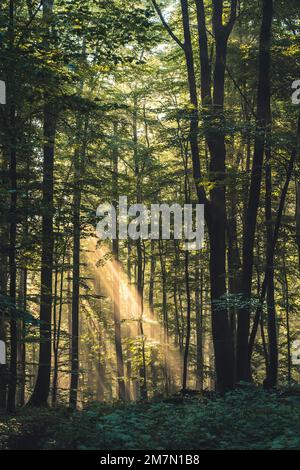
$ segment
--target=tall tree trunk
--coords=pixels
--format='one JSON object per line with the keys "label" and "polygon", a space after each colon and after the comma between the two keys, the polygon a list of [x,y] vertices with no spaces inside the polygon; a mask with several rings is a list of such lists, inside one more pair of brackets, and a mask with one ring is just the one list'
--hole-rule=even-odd
{"label": "tall tree trunk", "polygon": [[184,351],[183,370],[183,376],[182,387],[183,391],[187,389],[188,369],[188,364],[189,352],[191,332],[191,294],[190,290],[189,267],[189,253],[186,249],[185,254],[185,277],[186,297],[187,301],[186,308],[186,330],[185,347]]}
{"label": "tall tree trunk", "polygon": [[53,213],[54,209],[53,205],[54,167],[54,151],[56,127],[56,107],[51,103],[46,103],[44,107],[44,143],[43,180],[43,196],[42,235],[41,283],[40,318],[40,340],[39,363],[38,373],[35,387],[31,398],[29,404],[35,406],[46,406],[50,389],[51,359],[51,328],[52,306],[52,279],[54,239],[53,234]]}
{"label": "tall tree trunk", "polygon": [[284,280],[283,287],[284,299],[285,301],[286,319],[287,353],[287,369],[288,385],[291,386],[292,371],[291,344],[291,340],[290,317],[290,313],[289,292],[289,288],[287,272],[285,259],[286,253],[284,249],[282,263],[283,261],[283,276]]}
{"label": "tall tree trunk", "polygon": [[198,140],[198,124],[199,120],[198,97],[195,73],[194,58],[190,25],[188,0],[181,0],[182,21],[184,34],[184,44],[178,39],[164,20],[156,1],[151,0],[169,34],[181,48],[185,54],[190,100],[192,107],[190,115],[190,144],[193,167],[193,174],[199,202],[205,205],[205,216],[209,231],[210,245],[210,263],[212,324],[217,380],[217,386],[220,391],[224,391],[233,387],[234,381],[234,358],[233,345],[227,309],[216,305],[226,293],[226,254],[225,233],[226,229],[225,172],[225,159],[226,155],[224,130],[216,127],[211,131],[211,124],[214,120],[223,122],[224,89],[227,49],[227,43],[236,19],[237,0],[231,0],[231,8],[230,17],[227,24],[223,26],[223,3],[218,0],[213,0],[213,22],[216,52],[213,101],[211,93],[211,78],[204,4],[203,0],[195,0],[197,11],[200,62],[201,68],[201,94],[203,109],[203,116],[205,123],[206,139],[210,153],[210,170],[215,186],[211,193],[211,202],[207,199],[204,188],[201,182],[201,170]]}
{"label": "tall tree trunk", "polygon": [[[7,364],[0,364],[0,409],[6,409],[7,387]],[[3,297],[7,295],[7,259],[4,253],[1,253],[0,264],[0,295]],[[0,340],[6,344],[7,334],[6,335],[7,323],[7,312],[5,308],[1,307],[0,314]],[[2,248],[4,245],[4,239],[1,232],[1,240]]]}
{"label": "tall tree trunk", "polygon": [[[238,241],[238,229],[237,220],[238,216],[237,191],[237,184],[238,182],[235,173],[232,173],[228,194],[228,203],[229,207],[228,214],[227,232],[228,248],[228,289],[229,293],[232,297],[229,302],[234,304],[237,299],[237,296],[240,292],[240,271],[241,265]],[[236,335],[236,323],[237,307],[231,305],[229,310],[230,320],[231,333],[235,351]],[[232,150],[232,164],[239,165],[241,158],[241,152],[238,152],[238,156],[237,161],[234,160],[235,148],[233,141]]]}
{"label": "tall tree trunk", "polygon": [[[52,392],[52,406],[55,406],[56,402],[57,390],[57,378],[58,374],[57,369],[58,355],[58,351],[56,350],[57,338],[57,312],[58,290],[58,277],[59,273],[58,266],[59,261],[58,246],[58,240],[55,245],[54,254],[54,263],[55,267],[54,282],[53,308],[53,369]],[[58,235],[57,239],[59,239],[60,230],[58,225],[57,231]]]}
{"label": "tall tree trunk", "polygon": [[213,1],[213,24],[216,50],[213,85],[213,98],[211,92],[210,66],[208,54],[204,4],[202,0],[196,0],[200,59],[201,67],[201,92],[204,120],[208,125],[212,117],[218,124],[218,128],[207,125],[206,138],[210,154],[210,178],[215,184],[211,192],[209,205],[198,190],[199,202],[204,202],[206,206],[206,219],[208,227],[210,243],[210,269],[213,339],[214,343],[217,386],[221,392],[233,387],[234,379],[234,361],[233,344],[227,309],[216,304],[226,293],[226,206],[225,167],[226,154],[223,113],[224,101],[225,76],[227,52],[227,43],[235,21],[236,13],[236,2],[232,0],[230,18],[227,24],[223,25],[223,11],[222,2]]}
{"label": "tall tree trunk", "polygon": [[[53,335],[53,352],[54,358],[53,371],[52,394],[52,405],[55,406],[57,401],[58,376],[59,372],[59,351],[61,335],[62,314],[63,304],[63,296],[64,274],[64,270],[65,256],[67,248],[67,243],[66,243],[63,250],[64,250],[62,259],[62,263],[60,271],[59,295],[58,316],[58,319],[56,314],[57,305],[54,306],[53,320],[55,332]],[[55,283],[56,297],[57,295],[57,288],[58,278],[55,278]]]}
{"label": "tall tree trunk", "polygon": [[161,272],[162,290],[162,306],[163,328],[163,354],[164,364],[165,386],[165,391],[167,395],[169,392],[169,371],[167,359],[169,338],[169,320],[168,311],[167,288],[167,277],[165,259],[165,254],[163,250],[163,240],[159,240],[159,252]]}
{"label": "tall tree trunk", "polygon": [[[131,394],[132,376],[131,378],[132,372],[132,354],[131,350],[130,345],[127,345],[126,356],[126,400],[129,401],[131,400],[132,392]],[[131,286],[132,278],[132,273],[131,275],[132,267],[131,253],[132,253],[130,238],[127,242],[128,243],[127,250],[127,278],[129,286]],[[132,316],[131,308],[131,304],[132,303],[128,302],[126,307],[126,314],[127,320]],[[131,336],[131,330],[129,325],[126,325],[126,335],[127,341]],[[134,394],[134,388],[133,391]]]}
{"label": "tall tree trunk", "polygon": [[[20,406],[24,406],[25,402],[26,380],[26,336],[27,330],[26,323],[24,318],[22,318],[20,324],[21,322],[20,330],[21,344],[19,345],[20,351],[20,359],[19,357],[20,365]],[[26,152],[26,189],[24,221],[24,235],[25,243],[28,243],[29,229],[29,220],[28,216],[29,200],[30,196],[29,193],[30,171],[30,152]],[[26,265],[25,265],[20,274],[21,279],[20,284],[20,289],[21,307],[24,315],[27,311],[27,291],[28,269]],[[33,123],[30,120],[30,129]],[[31,136],[30,132],[29,139]]]}
{"label": "tall tree trunk", "polygon": [[18,337],[18,365],[19,383],[20,381],[19,390],[19,402],[20,406],[24,406],[25,402],[26,368],[26,325],[25,320],[23,317],[25,315],[27,307],[27,268],[23,268],[20,272],[19,298],[19,302],[22,318],[19,320]]}
{"label": "tall tree trunk", "polygon": [[[292,151],[287,170],[286,179],[283,187],[281,193],[279,207],[277,213],[272,240],[272,253],[270,253],[270,256],[274,257],[274,255],[278,239],[282,218],[284,208],[287,194],[289,186],[292,176],[296,159],[299,155],[300,151],[300,115],[298,119],[296,137],[296,144]],[[250,365],[252,353],[259,324],[262,313],[263,305],[267,291],[268,283],[268,276],[266,271],[265,276],[262,284],[259,304],[256,311],[250,336],[249,342],[248,363],[249,372],[251,368]]]}
{"label": "tall tree trunk", "polygon": [[[7,238],[8,226],[7,215],[1,217],[0,232],[0,241],[1,245],[0,260],[0,294],[4,299],[7,295],[8,291],[8,279]],[[7,389],[7,364],[0,364],[0,409],[6,409]],[[6,344],[7,338],[7,310],[4,304],[1,302],[0,311],[0,340]],[[4,147],[3,149],[3,158],[1,162],[1,170],[4,175],[7,175],[8,162],[7,159],[8,153]],[[7,177],[4,176],[1,180],[3,187],[8,187]],[[6,197],[1,200],[1,207],[6,205]]]}
{"label": "tall tree trunk", "polygon": [[[156,265],[155,250],[155,241],[151,239],[150,245],[151,249],[150,258],[150,269],[149,290],[149,305],[150,313],[153,320],[154,318],[154,298],[155,278]],[[153,328],[152,331],[153,333]]]}
{"label": "tall tree trunk", "polygon": [[300,270],[300,183],[298,180],[296,183],[296,239],[298,250],[298,254],[299,272]]}
{"label": "tall tree trunk", "polygon": [[[114,318],[115,340],[115,344],[117,368],[118,399],[122,400],[126,400],[126,394],[124,376],[125,378],[124,368],[121,325],[120,304],[120,278],[119,255],[119,250],[118,227],[117,228],[117,237],[112,242],[114,258],[116,262],[116,268],[113,274],[113,312]],[[118,126],[117,122],[114,122],[113,137],[114,137],[113,148],[113,168],[112,189],[114,202],[114,206],[117,212],[118,202],[118,171],[119,157],[118,148],[116,140],[118,137],[117,130],[118,132]]]}
{"label": "tall tree trunk", "polygon": [[[183,378],[182,387],[183,391],[187,389],[188,373],[188,365],[189,353],[191,334],[191,297],[190,278],[189,271],[190,257],[189,252],[186,247],[184,255],[185,280],[186,298],[186,332],[184,353],[183,362]],[[187,170],[188,168],[188,155],[184,156],[186,172],[184,184],[185,192],[185,203],[188,204],[190,203],[190,187]],[[199,284],[200,280],[198,272],[197,286]]]}
{"label": "tall tree trunk", "polygon": [[[8,253],[7,241],[8,225],[8,220],[5,208],[7,205],[7,198],[2,196],[1,198],[0,227],[0,294],[4,299],[7,295],[8,287],[8,261],[7,257]],[[9,153],[9,132],[1,132],[1,136],[5,137],[8,142],[7,144],[1,144],[1,165],[0,169],[1,173],[1,186],[8,189],[10,184],[8,179]],[[0,364],[0,409],[6,409],[7,387],[7,364]],[[0,341],[3,341],[6,346],[7,339],[7,310],[3,302],[0,303]],[[0,9],[0,14],[3,15],[3,6],[1,2]],[[6,117],[9,112],[3,113],[5,118],[9,123],[9,121]]]}
{"label": "tall tree trunk", "polygon": [[[137,314],[138,318],[138,335],[140,338],[140,361],[141,363],[139,372],[140,376],[140,391],[142,399],[147,399],[148,394],[147,387],[147,376],[145,356],[145,340],[143,324],[143,313],[144,305],[143,297],[144,293],[143,278],[143,266],[144,262],[143,255],[142,242],[140,238],[136,241],[137,261],[137,280],[138,306],[138,310]],[[134,154],[134,162],[136,182],[136,203],[142,203],[142,171],[140,163],[140,157],[138,151],[138,139],[137,126],[138,122],[137,118],[138,108],[138,97],[136,91],[134,94],[133,119],[133,132]]]}
{"label": "tall tree trunk", "polygon": [[97,303],[97,308],[96,312],[99,320],[98,333],[97,342],[98,352],[96,365],[97,379],[97,384],[96,388],[97,390],[96,399],[101,402],[103,402],[105,397],[105,385],[106,363],[106,358],[105,335],[105,330],[102,330],[102,326],[100,324],[100,320],[103,316],[102,311],[102,298],[101,283],[100,279],[96,277],[94,280],[95,284],[95,294],[99,299]]}
{"label": "tall tree trunk", "polygon": [[[51,330],[52,308],[52,281],[53,259],[54,240],[53,231],[53,220],[54,206],[53,201],[54,179],[54,155],[57,115],[57,106],[45,92],[43,133],[44,137],[43,160],[43,181],[42,212],[42,245],[41,268],[40,322],[40,337],[39,364],[37,378],[34,390],[28,405],[37,406],[47,406],[50,389],[51,361]],[[53,4],[53,0],[44,0],[43,5],[43,17],[46,33],[49,34],[52,20]],[[48,50],[48,43],[46,39],[45,44],[45,49]]]}
{"label": "tall tree trunk", "polygon": [[259,54],[258,88],[257,99],[257,116],[256,131],[249,196],[243,238],[242,290],[243,295],[249,306],[245,308],[241,308],[238,313],[237,342],[237,381],[250,381],[249,354],[248,344],[250,323],[250,305],[252,281],[254,250],[255,235],[261,188],[263,160],[264,153],[267,121],[270,114],[270,77],[271,55],[270,50],[272,30],[273,8],[273,0],[262,0],[262,22],[260,35]]}
{"label": "tall tree trunk", "polygon": [[[71,369],[70,386],[69,403],[71,408],[76,408],[77,402],[79,375],[79,337],[80,321],[79,317],[80,299],[80,259],[81,217],[80,213],[81,209],[82,185],[82,181],[85,165],[85,156],[87,148],[87,135],[89,123],[89,113],[85,114],[84,123],[79,112],[76,119],[76,141],[77,146],[74,153],[74,178],[73,201],[73,252],[72,287],[72,299],[71,344]],[[82,51],[82,60],[85,64],[86,56],[86,40],[83,36]],[[82,92],[84,83],[81,79],[79,91]],[[82,145],[79,144],[82,139]]]}
{"label": "tall tree trunk", "polygon": [[265,387],[270,388],[275,387],[277,383],[278,367],[278,356],[277,333],[274,284],[274,252],[272,249],[273,235],[272,212],[272,177],[270,139],[268,139],[266,151],[266,160],[265,179],[266,181],[265,210],[266,230],[267,234],[266,238],[267,252],[267,264],[266,268],[267,280],[267,309],[269,349],[269,359],[267,371],[267,376],[265,382]]}
{"label": "tall tree trunk", "polygon": [[[15,106],[15,96],[14,81],[13,56],[10,61],[7,84],[8,88],[8,117],[10,138],[9,147],[10,164],[9,168],[10,180],[10,199],[9,222],[10,226],[9,235],[9,284],[10,310],[10,372],[7,402],[7,407],[10,412],[15,411],[15,405],[17,381],[17,355],[18,333],[17,323],[16,300],[16,279],[17,275],[16,262],[16,246],[17,224],[16,215],[17,203],[17,161],[16,148],[17,144],[15,115],[16,111]],[[14,54],[14,19],[15,9],[14,0],[10,0],[9,5],[9,44],[10,54]]]}
{"label": "tall tree trunk", "polygon": [[76,408],[77,404],[78,385],[79,375],[79,315],[80,293],[80,245],[81,223],[80,218],[81,196],[81,173],[80,150],[76,149],[74,155],[74,182],[73,205],[73,249],[72,288],[72,298],[71,343],[71,367],[70,390],[69,403],[72,408]]}
{"label": "tall tree trunk", "polygon": [[178,302],[178,292],[177,279],[174,279],[173,293],[174,305],[175,314],[176,332],[176,338],[175,336],[176,341],[176,345],[178,345],[181,355],[183,352],[183,340],[182,331],[180,323],[179,309]]}
{"label": "tall tree trunk", "polygon": [[197,350],[196,381],[196,386],[199,390],[203,391],[204,377],[204,365],[203,344],[204,346],[203,315],[204,310],[203,307],[203,303],[204,273],[203,268],[200,268],[200,258],[201,257],[197,256],[196,265],[196,281],[200,278],[200,286],[196,285],[195,294],[196,325]]}

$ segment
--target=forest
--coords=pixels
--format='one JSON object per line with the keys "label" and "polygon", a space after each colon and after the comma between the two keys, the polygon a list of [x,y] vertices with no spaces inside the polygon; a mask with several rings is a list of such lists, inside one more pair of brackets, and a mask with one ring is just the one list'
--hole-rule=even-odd
{"label": "forest", "polygon": [[[0,0],[0,449],[5,450],[204,450],[300,449],[300,104],[300,0],[88,0]],[[124,200],[129,209],[124,231],[120,214]],[[157,237],[148,216],[156,207]],[[200,244],[190,242],[197,230],[203,231]],[[183,214],[192,218],[180,232]]]}

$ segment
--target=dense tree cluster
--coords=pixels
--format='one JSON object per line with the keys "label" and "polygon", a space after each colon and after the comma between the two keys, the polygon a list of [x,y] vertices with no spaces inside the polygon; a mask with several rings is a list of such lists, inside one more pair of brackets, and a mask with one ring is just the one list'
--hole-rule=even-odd
{"label": "dense tree cluster", "polygon": [[[188,389],[230,391],[240,383],[253,381],[268,388],[299,381],[299,366],[293,363],[293,342],[299,338],[300,200],[299,165],[300,107],[292,103],[292,82],[299,78],[299,6],[297,0],[220,1],[216,0],[121,1],[5,0],[0,4],[0,79],[6,83],[6,105],[0,105],[0,155],[1,159],[0,222],[0,339],[7,343],[7,365],[0,365],[0,406],[14,412],[16,406],[35,406],[67,404],[74,408],[96,401],[145,399]],[[97,205],[110,201],[116,206],[120,195],[126,195],[130,203],[204,204],[206,228],[205,245],[201,251],[187,251],[183,240],[117,239],[100,243],[95,234]]]}

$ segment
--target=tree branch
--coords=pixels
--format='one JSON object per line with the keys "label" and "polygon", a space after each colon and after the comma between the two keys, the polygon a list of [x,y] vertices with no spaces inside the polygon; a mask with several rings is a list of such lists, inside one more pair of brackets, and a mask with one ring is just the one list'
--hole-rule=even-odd
{"label": "tree branch", "polygon": [[35,11],[31,14],[30,18],[27,23],[23,28],[23,32],[20,37],[17,43],[17,47],[20,46],[21,43],[25,36],[25,34],[28,30],[29,27],[33,21],[40,10],[43,4],[43,1],[41,0],[38,6]]}
{"label": "tree branch", "polygon": [[226,31],[228,35],[230,34],[232,30],[237,17],[237,0],[231,0],[231,9],[229,21],[225,27]]}
{"label": "tree branch", "polygon": [[170,36],[177,44],[182,50],[185,50],[185,45],[180,40],[174,33],[169,25],[166,21],[163,15],[161,10],[156,1],[157,0],[152,0],[152,2],[153,6],[159,17],[161,21],[163,26]]}

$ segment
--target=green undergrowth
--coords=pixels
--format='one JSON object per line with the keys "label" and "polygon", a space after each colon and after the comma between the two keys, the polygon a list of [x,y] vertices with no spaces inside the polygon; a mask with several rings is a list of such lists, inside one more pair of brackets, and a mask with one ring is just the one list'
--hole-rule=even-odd
{"label": "green undergrowth", "polygon": [[86,449],[109,450],[174,450],[235,449],[300,449],[300,391],[288,391],[268,392],[247,387],[228,394],[224,397],[215,397],[208,399],[200,396],[191,398],[155,399],[145,403],[116,404],[106,404],[94,403],[86,410],[74,412],[65,408],[55,409],[25,409],[9,416],[0,415],[0,449]]}

